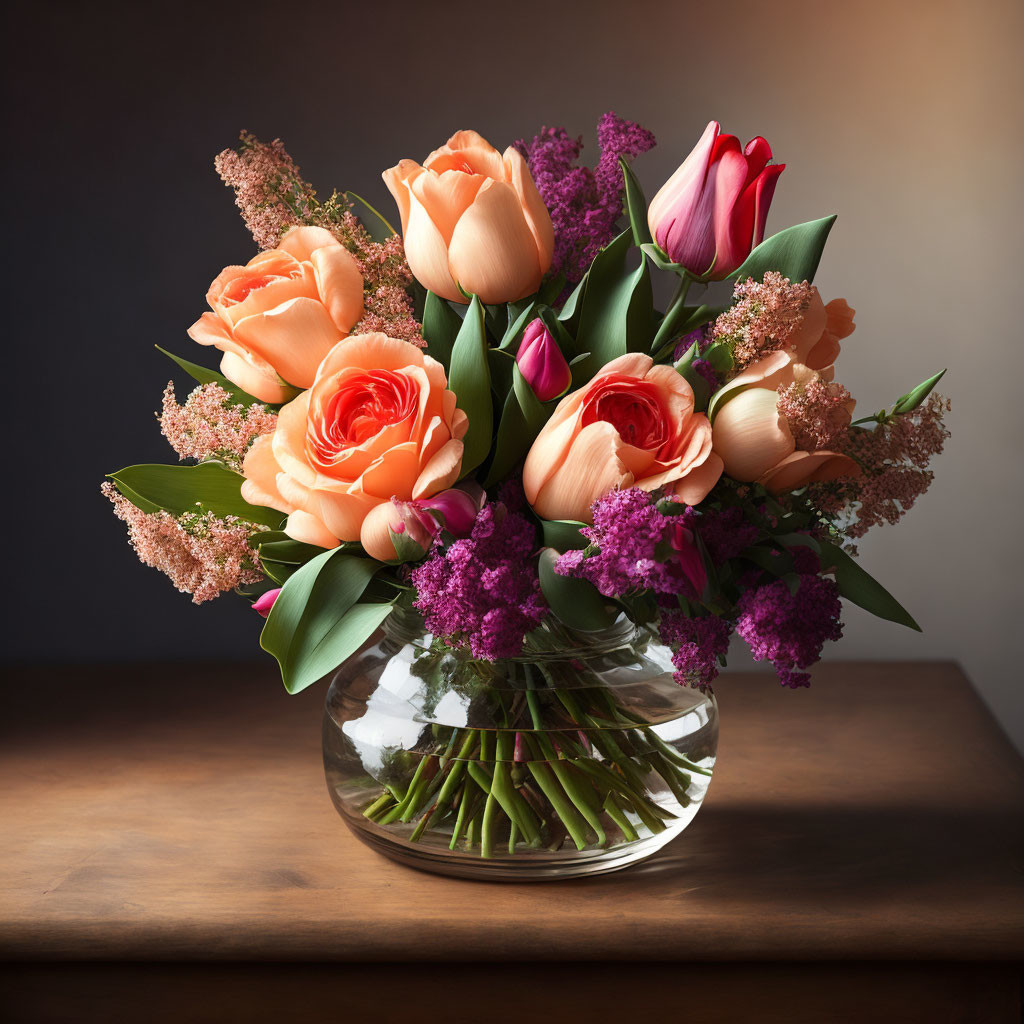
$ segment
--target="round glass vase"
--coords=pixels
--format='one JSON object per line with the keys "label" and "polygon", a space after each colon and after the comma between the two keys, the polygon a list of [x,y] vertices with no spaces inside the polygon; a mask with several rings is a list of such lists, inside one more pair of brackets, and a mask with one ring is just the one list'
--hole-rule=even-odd
{"label": "round glass vase", "polygon": [[454,876],[527,881],[570,877],[613,871],[647,858],[682,832],[698,812],[710,781],[717,746],[718,718],[715,698],[676,683],[669,650],[624,617],[600,634],[571,632],[549,621],[529,635],[521,658],[484,662],[433,640],[417,614],[398,608],[386,621],[382,640],[351,658],[336,674],[327,693],[323,730],[324,764],[331,799],[358,839],[385,855],[413,867]]}

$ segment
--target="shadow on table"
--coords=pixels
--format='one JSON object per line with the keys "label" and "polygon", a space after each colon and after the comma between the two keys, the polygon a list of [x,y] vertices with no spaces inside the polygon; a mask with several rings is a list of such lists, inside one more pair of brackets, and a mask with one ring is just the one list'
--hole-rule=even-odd
{"label": "shadow on table", "polygon": [[783,891],[798,889],[805,896],[874,898],[921,888],[957,890],[964,875],[975,876],[978,862],[988,864],[992,877],[1013,877],[1020,870],[1020,852],[1024,846],[1024,824],[988,810],[935,806],[850,807],[737,805],[726,808],[707,807],[682,836],[646,862],[617,875],[582,880],[577,884],[609,887],[634,885],[639,879],[658,875],[664,883],[681,883],[687,891],[706,889],[720,897],[732,891],[744,899],[777,900]]}

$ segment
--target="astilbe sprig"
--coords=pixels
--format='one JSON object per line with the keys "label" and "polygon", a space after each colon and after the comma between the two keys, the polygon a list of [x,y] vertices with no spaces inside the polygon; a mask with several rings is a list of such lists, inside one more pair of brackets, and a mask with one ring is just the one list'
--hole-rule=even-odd
{"label": "astilbe sprig", "polygon": [[810,302],[811,288],[808,282],[793,283],[777,271],[767,271],[760,282],[751,278],[737,282],[734,288],[735,303],[717,318],[711,330],[712,340],[729,345],[737,372],[769,353],[782,349],[801,322]]}
{"label": "astilbe sprig", "polygon": [[620,118],[610,110],[601,119],[597,127],[600,158],[593,169],[576,165],[583,147],[582,137],[571,138],[564,128],[544,127],[529,143],[519,139],[515,145],[527,160],[533,179],[551,215],[555,236],[555,245],[551,269],[553,273],[563,273],[569,283],[581,280],[597,252],[616,236],[616,223],[622,215],[623,180],[618,158],[630,160],[651,149],[657,143],[653,134],[636,123]]}
{"label": "astilbe sprig", "polygon": [[232,516],[221,517],[199,509],[176,516],[164,511],[145,513],[122,495],[112,483],[106,481],[101,487],[102,493],[112,502],[115,515],[127,525],[130,543],[143,563],[164,572],[179,591],[190,594],[195,604],[203,603],[237,587],[260,582],[264,577],[250,542],[254,535],[267,529]]}
{"label": "astilbe sprig", "polygon": [[238,149],[226,149],[215,158],[215,167],[222,180],[235,191],[236,204],[260,249],[274,248],[288,227],[306,225],[325,228],[354,255],[364,280],[364,316],[351,333],[381,332],[423,346],[420,327],[413,314],[413,303],[408,291],[412,281],[401,238],[396,235],[376,243],[353,212],[347,196],[336,191],[325,201],[319,200],[313,186],[307,181],[279,138],[266,144],[250,133],[242,131]]}
{"label": "astilbe sprig", "polygon": [[173,382],[169,382],[163,394],[162,411],[158,416],[162,432],[180,459],[218,459],[239,471],[244,457],[255,438],[275,430],[277,416],[259,402],[247,406],[233,402],[229,393],[217,383],[202,384],[191,392],[183,406],[177,402]]}
{"label": "astilbe sprig", "polygon": [[909,413],[889,417],[871,429],[853,427],[846,432],[838,448],[857,462],[862,471],[860,475],[810,485],[806,494],[812,504],[837,523],[841,532],[851,539],[862,538],[873,526],[897,523],[927,490],[935,477],[930,467],[931,460],[942,452],[950,433],[944,422],[944,415],[952,408],[949,399],[934,393],[921,406]]}

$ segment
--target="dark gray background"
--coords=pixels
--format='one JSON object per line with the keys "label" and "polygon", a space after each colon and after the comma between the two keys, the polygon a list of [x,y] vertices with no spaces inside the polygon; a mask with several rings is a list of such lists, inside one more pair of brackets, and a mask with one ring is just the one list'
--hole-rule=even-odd
{"label": "dark gray background", "polygon": [[763,133],[786,164],[768,227],[840,213],[818,280],[826,299],[842,293],[858,310],[858,331],[845,346],[839,375],[870,412],[946,364],[955,432],[934,487],[900,529],[884,529],[862,546],[865,564],[885,580],[927,629],[923,638],[851,611],[839,657],[942,657],[963,660],[986,699],[1019,740],[1024,734],[1017,650],[1021,506],[1020,229],[1022,7],[1012,0],[953,2],[608,3],[430,4],[394,0],[386,4],[27,5],[7,18],[4,44],[7,243],[4,347],[7,400],[6,657],[20,659],[252,657],[260,623],[230,596],[196,609],[155,571],[139,566],[97,488],[104,473],[129,463],[174,459],[153,419],[170,366],[151,346],[198,356],[184,332],[203,309],[206,286],[223,265],[248,259],[254,248],[211,161],[245,127],[268,139],[278,134],[319,189],[352,188],[392,209],[378,172],[405,155],[419,160],[457,128],[475,127],[499,147],[552,123],[586,135],[589,160],[596,159],[593,125],[609,107],[652,128],[661,145],[636,165],[650,196],[713,118],[744,138]]}

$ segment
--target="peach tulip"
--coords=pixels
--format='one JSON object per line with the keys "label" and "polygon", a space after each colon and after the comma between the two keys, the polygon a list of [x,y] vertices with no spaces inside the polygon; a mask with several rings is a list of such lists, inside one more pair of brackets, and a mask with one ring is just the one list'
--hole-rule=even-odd
{"label": "peach tulip", "polygon": [[342,541],[359,541],[365,520],[374,508],[395,498],[404,501],[425,499],[452,486],[460,473],[467,419],[448,387],[443,367],[414,345],[378,333],[354,336],[334,346],[319,367],[311,388],[281,408],[275,431],[256,440],[244,460],[242,494],[251,503],[273,507],[288,514],[286,532],[295,539],[328,548]]}
{"label": "peach tulip", "polygon": [[204,313],[187,333],[199,344],[215,346],[223,352],[221,371],[225,377],[261,401],[275,403],[286,401],[299,388],[310,388],[320,363],[331,349],[348,334],[363,315],[363,281],[355,258],[324,228],[301,226],[288,229],[277,248],[261,252],[244,266],[228,266],[211,284],[206,297],[213,312]]}
{"label": "peach tulip", "polygon": [[554,237],[551,218],[537,190],[523,156],[511,146],[502,155],[475,131],[459,131],[420,165],[406,158],[382,175],[400,210],[406,256],[413,274],[422,285],[443,298],[458,302],[467,301],[460,288],[487,303],[513,302],[536,291],[552,260]]}
{"label": "peach tulip", "polygon": [[687,381],[670,366],[656,364],[643,354],[628,354],[607,363],[585,387],[564,397],[534,442],[524,463],[523,482],[527,499],[538,515],[547,520],[567,519],[592,523],[591,504],[612,490],[636,486],[649,491],[660,489],[693,506],[703,499],[721,476],[722,460],[712,452],[710,423],[705,415],[694,413],[694,395]]}
{"label": "peach tulip", "polygon": [[[854,460],[843,454],[827,450],[799,451],[789,424],[778,408],[778,387],[819,378],[831,380],[832,366],[819,373],[796,361],[792,353],[776,352],[748,368],[746,385],[715,410],[713,421],[713,448],[723,461],[725,473],[737,481],[762,483],[773,494],[797,489],[809,483],[858,474],[859,468]],[[851,401],[844,412],[848,424],[854,406]]]}

